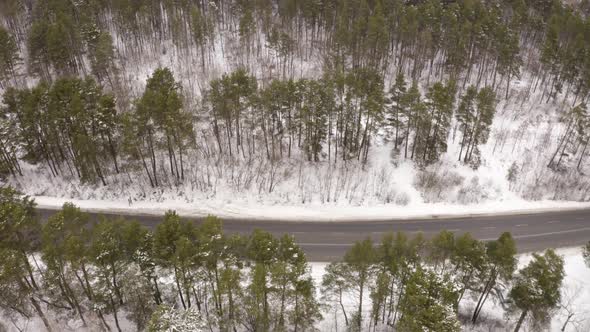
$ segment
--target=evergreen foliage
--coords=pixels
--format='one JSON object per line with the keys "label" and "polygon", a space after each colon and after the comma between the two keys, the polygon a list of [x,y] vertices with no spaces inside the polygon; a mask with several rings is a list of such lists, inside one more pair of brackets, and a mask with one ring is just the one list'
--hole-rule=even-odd
{"label": "evergreen foliage", "polygon": [[561,297],[561,288],[564,277],[564,263],[563,258],[559,256],[552,250],[548,249],[543,255],[537,254],[533,254],[533,259],[528,265],[519,271],[509,295],[511,302],[515,310],[520,310],[521,313],[514,331],[518,332],[520,329],[524,320],[530,315],[534,326],[545,327],[550,320],[552,310],[558,307]]}
{"label": "evergreen foliage", "polygon": [[[377,137],[390,130],[395,157],[413,159],[420,167],[437,163],[446,152],[448,137],[454,123],[461,134],[459,160],[475,169],[482,163],[480,147],[488,141],[499,95],[510,99],[510,83],[526,72],[531,78],[525,99],[541,84],[545,101],[574,95],[574,109],[565,108],[564,117],[569,126],[548,165],[555,170],[563,169],[562,158],[571,150],[579,154],[577,167],[580,171],[587,145],[585,105],[590,95],[590,26],[581,6],[546,0],[542,6],[526,1],[421,1],[409,3],[394,1],[279,2],[237,2],[135,1],[89,0],[76,2],[56,1],[33,1],[27,5],[11,0],[1,6],[4,23],[0,29],[0,81],[5,88],[0,119],[0,173],[13,176],[22,173],[18,160],[45,164],[54,176],[77,175],[82,182],[107,184],[111,173],[144,171],[144,181],[154,187],[195,181],[191,168],[195,151],[202,151],[208,157],[250,162],[265,156],[273,175],[279,161],[301,154],[310,162],[368,161],[369,152]],[[120,65],[149,51],[171,39],[180,59],[198,59],[209,82],[200,82],[200,94],[190,77],[175,78],[170,68],[157,68],[148,79],[144,92],[134,90]],[[210,71],[211,59],[229,33],[238,37],[242,56],[234,70],[221,75]],[[295,59],[307,61],[315,56],[322,56],[322,70],[314,77],[300,78]],[[276,60],[259,74],[251,64],[266,47]],[[22,70],[41,82],[30,88],[24,87]],[[198,137],[215,136],[216,150]],[[274,180],[260,185],[271,193],[276,185]],[[21,53],[26,61],[21,67]]]}
{"label": "evergreen foliage", "polygon": [[[375,139],[393,140],[393,159],[412,159],[420,168],[436,164],[444,157],[453,125],[460,134],[459,161],[476,169],[482,162],[480,149],[488,140],[498,104],[503,99],[527,99],[539,88],[543,102],[564,102],[561,119],[565,126],[546,166],[561,173],[569,152],[575,152],[579,172],[590,140],[587,104],[590,97],[590,22],[587,3],[571,4],[559,1],[400,0],[276,1],[60,0],[34,1],[0,0],[0,177],[23,176],[22,162],[43,165],[52,175],[93,185],[109,185],[119,173],[155,191],[174,186],[212,187],[210,173],[228,176],[236,192],[258,181],[222,167],[242,162],[252,167],[257,159],[269,179],[257,183],[259,192],[271,192],[276,188],[277,163],[302,156],[309,164],[366,164]],[[52,330],[45,309],[80,317],[84,324],[94,315],[105,330],[120,329],[119,318],[124,312],[139,330],[202,329],[273,331],[311,330],[322,315],[305,255],[291,236],[278,238],[259,229],[248,236],[224,234],[221,221],[211,216],[198,226],[170,211],[153,231],[126,220],[94,220],[69,203],[40,226],[35,215],[34,202],[9,188],[0,188],[0,309],[15,315],[41,317],[47,329]],[[471,319],[475,324],[488,298],[504,301],[502,294],[509,288],[512,308],[520,313],[517,330],[527,317],[543,324],[559,300],[564,263],[551,251],[538,256],[516,275],[516,245],[509,232],[486,244],[470,236],[441,232],[430,239],[398,233],[386,235],[378,245],[368,240],[355,243],[342,260],[328,265],[321,287],[323,299],[344,315],[345,324],[353,330],[364,330],[371,324],[386,324],[402,330],[456,331],[458,304],[468,296],[477,300]],[[137,89],[124,66],[146,53],[175,58],[187,68],[200,63],[196,84],[193,69],[182,74],[161,66],[148,77],[144,88]],[[234,47],[239,51],[224,73],[214,67],[214,57]],[[511,84],[526,74],[529,85],[522,96],[512,96]],[[313,77],[301,77],[303,64],[315,61],[322,67]],[[267,52],[272,54],[271,64],[252,65]],[[355,309],[345,308],[342,297],[353,295]],[[205,172],[193,172],[193,165],[208,163]],[[104,316],[113,315],[116,327],[109,326]]]}

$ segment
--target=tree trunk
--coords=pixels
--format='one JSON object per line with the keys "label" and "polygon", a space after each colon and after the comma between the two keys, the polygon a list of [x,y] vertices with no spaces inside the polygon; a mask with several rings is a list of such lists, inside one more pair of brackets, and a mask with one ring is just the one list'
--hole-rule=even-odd
{"label": "tree trunk", "polygon": [[152,173],[154,181],[156,188],[159,184],[158,185],[157,173],[156,164],[156,160],[153,143],[152,136],[150,131],[148,135],[148,140],[151,156],[152,169]]}
{"label": "tree trunk", "polygon": [[110,134],[107,135],[111,154],[114,162],[115,168],[117,175],[120,171],[119,170],[117,158],[117,154]]}
{"label": "tree trunk", "polygon": [[122,332],[119,322],[117,311],[114,300],[111,295],[110,298],[110,300],[112,309],[113,311],[113,315],[118,332]]}
{"label": "tree trunk", "polygon": [[564,332],[566,328],[574,314],[573,313],[569,313],[568,316],[561,329],[561,332]]}
{"label": "tree trunk", "polygon": [[[361,280],[360,287],[359,303],[358,312],[358,330],[361,331],[362,329],[362,309],[364,290],[364,282],[365,281]],[[363,278],[362,276],[361,279]]]}
{"label": "tree trunk", "polygon": [[569,120],[571,121],[568,124],[568,126],[565,133],[560,142],[556,150],[552,156],[547,166],[547,167],[551,167],[553,163],[554,159],[557,155],[562,145],[566,139],[569,134],[570,129],[573,122],[573,121]]}
{"label": "tree trunk", "polygon": [[480,312],[487,298],[487,295],[493,286],[494,281],[496,277],[496,272],[492,270],[490,277],[486,283],[486,284],[479,299],[473,314],[472,317],[472,323],[475,324],[479,315]]}
{"label": "tree trunk", "polygon": [[582,151],[577,165],[577,169],[578,171],[580,170],[580,166],[583,158],[585,154],[588,144],[589,141],[586,141],[584,145],[583,151]]}
{"label": "tree trunk", "polygon": [[182,293],[182,289],[178,278],[178,271],[176,265],[174,268],[175,283],[176,283],[178,293],[182,304],[184,309],[185,309],[186,311],[187,307],[185,303],[184,297]]}
{"label": "tree trunk", "polygon": [[157,279],[158,278],[154,276],[152,278],[154,285],[154,300],[156,304],[156,305],[160,305],[162,302],[161,295],[158,284]]}
{"label": "tree trunk", "polygon": [[528,311],[524,310],[521,315],[518,321],[514,330],[514,332],[518,332],[520,329],[525,318],[526,318],[527,312]]}
{"label": "tree trunk", "polygon": [[461,161],[461,158],[463,150],[465,144],[466,132],[467,126],[465,125],[463,125],[464,127],[463,135],[461,143],[460,152],[459,156],[458,161]]}
{"label": "tree trunk", "polygon": [[140,148],[137,148],[137,150],[139,154],[144,168],[148,177],[150,184],[150,185],[153,189],[154,185],[154,183],[148,167],[143,154]]}
{"label": "tree trunk", "polygon": [[345,308],[342,301],[342,292],[340,289],[339,294],[339,303],[343,312],[344,317],[345,319],[345,323],[347,327],[349,324],[348,319]]}
{"label": "tree trunk", "polygon": [[44,325],[46,328],[48,332],[52,332],[52,329],[46,316],[45,315],[36,299],[32,296],[31,295],[30,300],[35,310],[42,320]]}

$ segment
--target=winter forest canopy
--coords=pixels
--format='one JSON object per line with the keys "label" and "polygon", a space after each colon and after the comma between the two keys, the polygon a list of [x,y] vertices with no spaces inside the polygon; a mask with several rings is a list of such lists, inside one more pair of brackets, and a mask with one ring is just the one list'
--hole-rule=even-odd
{"label": "winter forest canopy", "polygon": [[[410,163],[417,173],[412,184],[426,202],[447,200],[468,203],[496,198],[505,187],[526,199],[554,199],[587,200],[590,181],[584,174],[588,140],[586,103],[590,96],[590,27],[588,2],[532,1],[399,1],[395,0],[291,1],[213,1],[5,0],[0,5],[0,88],[3,92],[0,125],[0,170],[6,181],[28,193],[76,197],[109,197],[162,200],[166,191],[188,201],[211,198],[224,192],[273,197],[274,202],[370,202],[406,204],[413,199],[400,189],[392,175],[397,165]],[[502,184],[487,185],[478,168],[494,169]],[[45,178],[42,185],[30,181]]]}
{"label": "winter forest canopy", "polygon": [[[0,312],[18,329],[22,320],[37,319],[49,330],[70,319],[90,328],[113,330],[132,328],[151,331],[310,331],[322,320],[334,321],[343,330],[458,331],[467,323],[477,324],[491,302],[501,303],[512,327],[546,328],[557,307],[565,307],[561,291],[564,274],[564,260],[552,250],[533,255],[529,264],[518,268],[514,238],[506,232],[496,240],[484,242],[467,235],[444,231],[431,238],[400,233],[387,234],[377,243],[368,240],[355,243],[341,260],[327,265],[321,283],[314,283],[306,257],[290,236],[277,238],[259,229],[250,234],[224,234],[220,220],[211,216],[198,226],[170,211],[153,230],[127,220],[94,220],[69,203],[43,223],[36,218],[34,202],[23,194],[87,199],[160,202],[171,200],[199,204],[213,201],[252,200],[266,204],[408,205],[417,201],[469,204],[510,198],[590,201],[589,157],[590,43],[590,1],[545,0],[282,0],[278,1],[114,0],[0,0]],[[466,314],[465,302],[475,304]]]}

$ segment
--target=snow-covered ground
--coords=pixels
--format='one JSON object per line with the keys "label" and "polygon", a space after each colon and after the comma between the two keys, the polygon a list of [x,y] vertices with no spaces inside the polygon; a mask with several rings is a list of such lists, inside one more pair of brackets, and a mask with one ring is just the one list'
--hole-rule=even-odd
{"label": "snow-covered ground", "polygon": [[[523,69],[522,75],[511,83],[508,98],[504,99],[504,85],[499,83],[498,102],[488,141],[481,145],[481,166],[475,170],[458,161],[461,138],[457,125],[453,122],[448,138],[448,151],[442,155],[440,162],[423,169],[393,150],[393,128],[382,128],[371,144],[367,166],[355,161],[334,163],[327,160],[325,147],[321,162],[311,164],[296,148],[291,158],[285,158],[271,165],[262,151],[252,160],[210,157],[200,151],[215,145],[211,132],[200,130],[195,133],[199,148],[188,152],[186,163],[187,179],[182,183],[175,183],[166,171],[167,155],[158,155],[158,171],[162,185],[152,189],[142,169],[127,168],[119,175],[112,169],[106,171],[107,186],[84,183],[64,170],[59,177],[53,177],[43,164],[30,165],[23,161],[23,176],[8,178],[5,182],[36,198],[40,206],[56,207],[67,201],[72,201],[86,209],[160,213],[168,209],[175,209],[186,215],[204,215],[212,213],[226,218],[233,217],[332,220],[357,219],[373,219],[539,211],[543,210],[586,207],[590,205],[575,203],[590,201],[590,178],[583,157],[579,172],[576,168],[582,145],[572,142],[565,152],[559,173],[551,170],[546,165],[555,151],[566,128],[563,117],[571,108],[572,98],[564,100],[563,92],[555,100],[547,101],[531,75]],[[133,98],[140,95],[150,74],[160,66],[169,67],[183,86],[188,108],[198,110],[200,98],[209,85],[209,81],[244,66],[263,83],[270,78],[280,77],[274,68],[279,68],[280,57],[267,45],[264,34],[259,34],[260,51],[255,58],[246,58],[235,31],[219,30],[211,44],[206,66],[202,68],[199,54],[194,48],[180,49],[170,40],[153,44],[147,43],[138,49],[131,47],[115,27],[110,27],[119,56],[118,61],[123,84]],[[322,73],[322,56],[308,56],[309,45],[297,45],[292,67],[285,76],[290,78],[317,77]],[[386,90],[393,80],[394,67],[389,69],[384,77]],[[424,77],[419,83],[423,94],[429,86]],[[207,123],[194,123],[200,129],[207,127]]]}
{"label": "snow-covered ground", "polygon": [[370,206],[353,206],[342,204],[276,205],[267,205],[263,203],[249,202],[236,203],[219,200],[213,200],[191,203],[176,201],[155,202],[143,201],[128,203],[130,201],[86,200],[40,196],[33,196],[39,208],[50,209],[59,209],[65,202],[71,202],[83,210],[91,212],[114,212],[122,214],[136,214],[163,215],[166,210],[176,210],[181,216],[194,217],[213,215],[223,218],[266,219],[296,221],[329,221],[372,220],[422,218],[438,218],[464,216],[530,213],[539,213],[556,210],[577,209],[585,209],[590,208],[590,203],[584,202],[554,201],[550,200],[536,201],[526,201],[516,197],[512,200],[466,205],[442,203],[419,203],[402,206],[387,204],[378,204]]}
{"label": "snow-covered ground", "polygon": [[[252,161],[211,158],[196,150],[187,156],[185,181],[178,183],[166,172],[166,154],[158,157],[161,186],[153,189],[140,169],[107,174],[107,186],[83,183],[65,171],[58,177],[52,177],[44,164],[30,165],[22,162],[24,176],[10,177],[6,182],[27,194],[35,197],[40,206],[56,208],[69,200],[87,210],[160,214],[169,209],[174,209],[185,215],[200,215],[215,214],[222,217],[331,220],[400,218],[526,212],[589,207],[590,191],[590,177],[585,174],[585,161],[577,171],[578,153],[565,155],[560,172],[549,169],[547,165],[565,128],[559,117],[559,110],[568,106],[561,103],[543,103],[537,95],[521,105],[518,95],[527,88],[526,84],[517,82],[513,88],[516,96],[499,104],[489,141],[481,146],[482,164],[477,170],[457,161],[461,134],[452,129],[448,139],[448,150],[437,164],[422,168],[394,151],[390,131],[385,130],[375,139],[366,165],[353,161],[335,164],[326,160],[316,163],[310,162],[297,150],[290,159],[285,158],[271,165],[263,153]],[[198,139],[204,145],[215,145],[211,137],[203,136]]]}

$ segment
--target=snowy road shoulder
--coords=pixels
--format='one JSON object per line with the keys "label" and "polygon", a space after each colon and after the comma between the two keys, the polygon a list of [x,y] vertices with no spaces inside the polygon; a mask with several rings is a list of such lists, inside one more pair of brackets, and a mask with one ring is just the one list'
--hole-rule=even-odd
{"label": "snowy road shoulder", "polygon": [[87,200],[42,196],[32,196],[40,209],[59,209],[65,202],[71,202],[86,211],[93,212],[116,213],[134,215],[162,215],[168,210],[175,210],[181,215],[188,217],[200,217],[210,215],[215,215],[221,218],[230,219],[282,220],[287,221],[323,221],[327,222],[364,220],[371,221],[398,219],[430,218],[434,219],[445,218],[496,215],[506,215],[540,213],[570,210],[590,209],[590,203],[586,202],[556,201],[525,201],[517,198],[507,201],[498,201],[469,205],[438,203],[417,203],[404,206],[392,204],[386,204],[363,206],[355,206],[340,204],[312,204],[290,205],[274,205],[251,201],[237,202],[224,202],[220,200],[208,200],[198,203],[187,203],[172,200],[160,202],[142,201],[131,202],[127,201]]}

